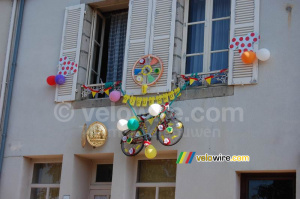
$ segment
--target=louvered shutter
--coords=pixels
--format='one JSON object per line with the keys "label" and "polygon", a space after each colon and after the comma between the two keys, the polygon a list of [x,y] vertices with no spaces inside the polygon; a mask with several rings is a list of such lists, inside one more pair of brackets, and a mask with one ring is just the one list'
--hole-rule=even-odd
{"label": "louvered shutter", "polygon": [[131,76],[132,68],[134,64],[140,57],[149,53],[149,45],[151,18],[152,1],[146,0],[131,0],[129,6],[128,20],[126,40],[126,46],[124,58],[123,77],[122,85],[122,89],[126,91],[127,94],[141,94],[141,87],[135,83]]}
{"label": "louvered shutter", "polygon": [[[70,60],[76,62],[74,63],[79,63],[80,51],[82,32],[83,23],[85,8],[85,4],[79,4],[81,5],[71,6],[66,8],[65,13],[64,23],[63,30],[61,47],[60,56],[67,56]],[[58,102],[71,101],[75,100],[76,85],[77,81],[77,76],[78,72],[72,75],[68,75],[66,78],[66,82],[62,85],[57,85],[56,90],[55,101]]]}
{"label": "louvered shutter", "polygon": [[149,52],[154,55],[160,57],[163,63],[164,67],[164,71],[159,81],[152,87],[150,87],[148,92],[152,93],[161,92],[167,92],[171,90],[172,72],[173,59],[174,47],[175,21],[176,15],[176,0],[153,0],[152,21],[151,29],[152,29],[150,40],[150,48]]}
{"label": "louvered shutter", "polygon": [[[259,33],[259,6],[260,0],[232,0],[232,6],[231,11],[232,9],[231,24],[231,38],[238,36],[244,36],[250,32],[254,32]],[[229,50],[229,64],[228,85],[234,85],[253,84],[257,83],[258,73],[258,62],[256,61],[252,64],[244,64],[241,59],[240,54],[239,56],[238,50]],[[258,47],[258,43],[254,45],[254,50],[257,51]]]}
{"label": "louvered shutter", "polygon": [[152,54],[161,58],[164,65],[164,71],[160,80],[154,85],[148,87],[148,93],[166,92],[171,90],[172,70],[174,43],[175,22],[176,14],[176,0],[130,0],[127,36],[127,42],[125,54],[123,73],[123,89],[126,90],[126,94],[135,95],[141,95],[141,87],[135,83],[131,76],[132,68],[135,62],[143,55]]}

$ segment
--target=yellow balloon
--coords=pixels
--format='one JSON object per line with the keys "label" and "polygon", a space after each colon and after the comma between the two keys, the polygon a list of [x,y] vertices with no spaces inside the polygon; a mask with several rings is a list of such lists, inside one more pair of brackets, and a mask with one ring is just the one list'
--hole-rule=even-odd
{"label": "yellow balloon", "polygon": [[145,151],[145,155],[148,159],[152,159],[156,157],[157,153],[157,152],[154,146],[152,145],[150,145],[146,147]]}

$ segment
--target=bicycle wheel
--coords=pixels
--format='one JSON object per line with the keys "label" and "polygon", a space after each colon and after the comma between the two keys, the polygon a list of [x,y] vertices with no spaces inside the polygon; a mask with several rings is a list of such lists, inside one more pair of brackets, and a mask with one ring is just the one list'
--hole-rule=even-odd
{"label": "bicycle wheel", "polygon": [[134,131],[129,130],[124,132],[123,133],[123,137],[121,140],[121,149],[123,153],[127,156],[134,156],[136,155],[143,149],[144,145],[143,143],[144,141],[143,137],[138,137],[142,135],[141,131],[138,130]]}
{"label": "bicycle wheel", "polygon": [[157,134],[157,138],[161,144],[165,145],[166,146],[170,146],[174,145],[178,143],[182,137],[184,132],[184,128],[183,123],[175,118],[171,118],[173,119],[166,120],[161,123],[162,126],[163,124],[163,128],[160,131],[158,127]]}

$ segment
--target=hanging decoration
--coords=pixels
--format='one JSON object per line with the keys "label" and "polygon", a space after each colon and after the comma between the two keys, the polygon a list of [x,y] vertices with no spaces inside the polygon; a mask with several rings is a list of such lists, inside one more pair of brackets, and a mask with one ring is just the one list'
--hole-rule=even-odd
{"label": "hanging decoration", "polygon": [[90,145],[94,147],[99,147],[103,145],[106,141],[108,136],[107,128],[106,127],[103,123],[99,122],[94,122],[89,126],[87,130],[86,129],[86,125],[85,123],[82,131],[82,135],[81,142],[83,148],[86,144],[86,139]]}
{"label": "hanging decoration", "polygon": [[148,86],[152,86],[161,78],[163,71],[163,64],[160,58],[156,56],[152,55],[144,55],[146,56],[142,56],[139,60],[137,60],[133,67],[132,72],[132,77],[136,84],[137,84],[142,87],[142,94],[146,94]]}
{"label": "hanging decoration", "polygon": [[66,57],[62,57],[59,59],[58,72],[56,76],[48,76],[47,81],[48,85],[53,86],[57,84],[58,85],[62,85],[64,84],[66,80],[65,78],[70,75],[72,75],[77,72],[78,68],[78,67],[77,63],[70,61],[68,57],[64,56]]}
{"label": "hanging decoration", "polygon": [[118,82],[112,82],[102,83],[96,86],[92,87],[84,85],[82,85],[83,90],[81,94],[83,96],[81,97],[86,97],[90,94],[92,94],[93,97],[95,97],[97,93],[103,94],[104,93],[107,95],[112,102],[116,102],[120,100],[121,96],[121,91],[120,93],[121,85],[121,81],[116,81]]}
{"label": "hanging decoration", "polygon": [[259,50],[258,50],[256,54],[256,57],[261,61],[267,61],[270,57],[270,51],[268,49],[264,48],[263,48]]}

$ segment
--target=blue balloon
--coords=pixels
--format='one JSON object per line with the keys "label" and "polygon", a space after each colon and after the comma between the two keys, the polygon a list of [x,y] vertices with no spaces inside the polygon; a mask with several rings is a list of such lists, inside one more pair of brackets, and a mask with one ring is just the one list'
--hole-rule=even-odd
{"label": "blue balloon", "polygon": [[65,83],[65,77],[62,75],[56,75],[55,80],[56,84],[61,85]]}

